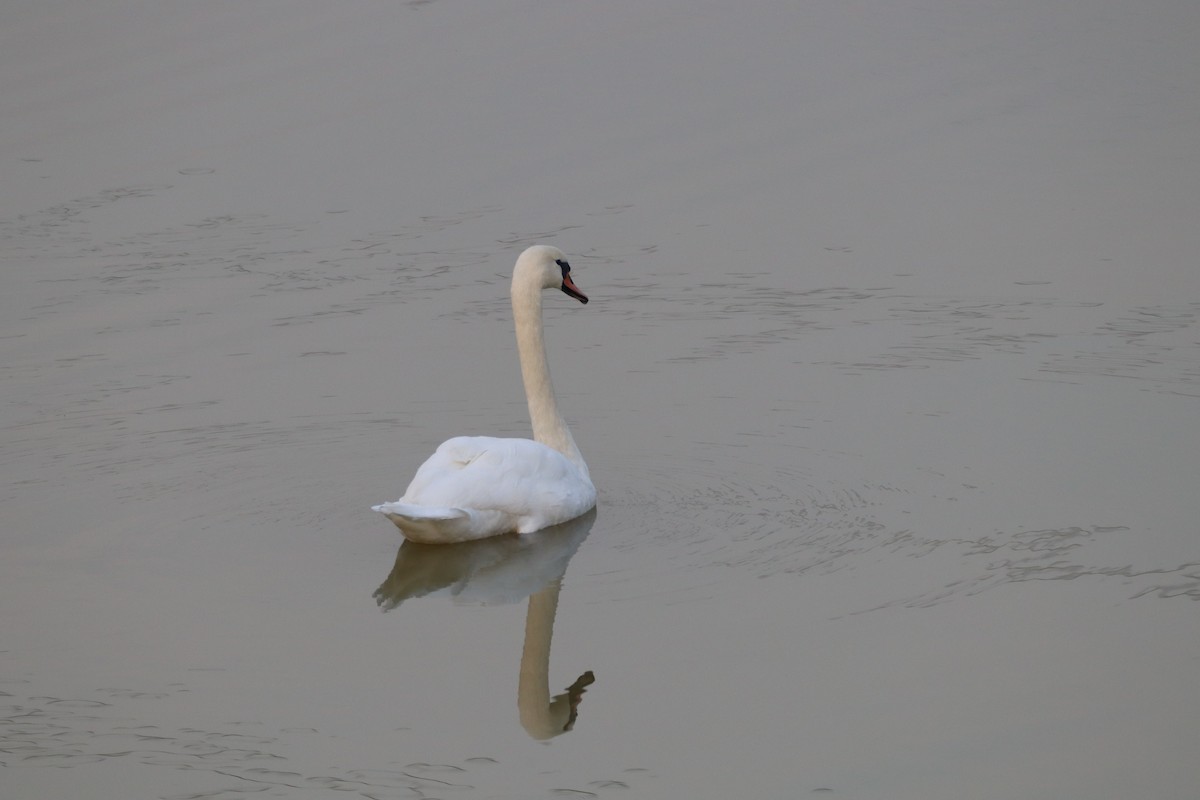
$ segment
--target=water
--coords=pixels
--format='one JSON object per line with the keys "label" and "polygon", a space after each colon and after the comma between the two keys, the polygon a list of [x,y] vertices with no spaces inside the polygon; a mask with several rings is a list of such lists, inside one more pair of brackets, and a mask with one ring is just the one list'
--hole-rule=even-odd
{"label": "water", "polygon": [[[1195,55],[1191,4],[985,10],[897,4],[742,12],[718,6],[461,8],[447,2],[340,9],[282,6],[141,9],[116,1],[65,14],[19,7],[4,12],[0,114],[12,127],[3,156],[1,337],[0,794],[6,797],[301,798],[827,796],[833,798],[1192,797],[1200,631],[1196,480],[1200,439],[1200,282],[1196,277]],[[590,305],[547,297],[547,335],[557,392],[601,494],[596,513],[563,530],[451,549],[410,547],[369,505],[397,496],[423,458],[452,434],[527,435],[505,287],[514,256],[534,240],[564,248]]]}

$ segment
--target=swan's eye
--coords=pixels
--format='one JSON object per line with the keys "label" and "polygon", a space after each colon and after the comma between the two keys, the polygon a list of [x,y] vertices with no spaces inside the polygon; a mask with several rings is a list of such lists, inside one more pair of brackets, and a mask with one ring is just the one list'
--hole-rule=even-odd
{"label": "swan's eye", "polygon": [[556,260],[556,264],[559,266],[564,277],[570,272],[570,266],[568,262],[564,260]]}

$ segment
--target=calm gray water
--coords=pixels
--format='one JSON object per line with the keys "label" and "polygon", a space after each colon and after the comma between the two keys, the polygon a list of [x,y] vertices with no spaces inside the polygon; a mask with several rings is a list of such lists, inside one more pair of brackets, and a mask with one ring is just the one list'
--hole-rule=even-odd
{"label": "calm gray water", "polygon": [[[0,797],[251,798],[815,797],[877,799],[1194,797],[1200,656],[1200,277],[1197,54],[1194,4],[878,3],[742,11],[717,5],[361,4],[143,5],[112,0],[0,10],[0,176],[0,386]],[[408,546],[370,505],[396,497],[438,442],[457,434],[528,435],[506,292],[514,257],[533,241],[563,248],[590,305],[547,296],[547,334],[556,389],[601,494],[596,513],[559,529],[454,548]]]}

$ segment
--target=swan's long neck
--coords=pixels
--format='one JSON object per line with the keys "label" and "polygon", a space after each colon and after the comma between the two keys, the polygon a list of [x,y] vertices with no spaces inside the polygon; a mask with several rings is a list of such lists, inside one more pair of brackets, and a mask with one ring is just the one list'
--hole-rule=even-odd
{"label": "swan's long neck", "polygon": [[539,285],[517,279],[512,284],[512,301],[519,357],[534,439],[564,454],[588,476],[587,467],[566,423],[558,408],[549,370],[542,320],[542,291]]}

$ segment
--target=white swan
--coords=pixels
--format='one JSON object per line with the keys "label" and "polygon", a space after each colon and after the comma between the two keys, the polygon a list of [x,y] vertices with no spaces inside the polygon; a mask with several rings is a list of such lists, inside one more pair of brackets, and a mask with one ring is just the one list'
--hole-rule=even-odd
{"label": "white swan", "polygon": [[542,290],[556,288],[586,304],[589,299],[574,285],[565,255],[557,248],[537,244],[523,251],[516,263],[510,288],[519,356],[534,438],[457,437],[446,441],[420,466],[402,498],[372,508],[386,515],[409,540],[427,543],[449,543],[469,541],[512,532],[528,533],[573,519],[595,507],[596,492],[585,463],[567,425],[559,411],[549,373],[542,324]]}

